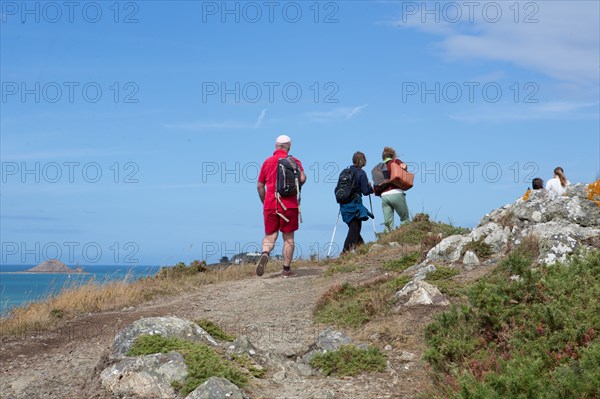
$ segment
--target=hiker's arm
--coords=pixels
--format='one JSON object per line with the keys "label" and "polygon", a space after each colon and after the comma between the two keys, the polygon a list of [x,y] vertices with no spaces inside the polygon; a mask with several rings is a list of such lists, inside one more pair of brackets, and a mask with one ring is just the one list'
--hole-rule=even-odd
{"label": "hiker's arm", "polygon": [[265,185],[264,183],[258,182],[257,185],[257,189],[261,202],[264,203],[266,194]]}
{"label": "hiker's arm", "polygon": [[303,170],[300,170],[300,183],[301,187],[305,182],[306,180],[306,176]]}
{"label": "hiker's arm", "polygon": [[369,195],[373,193],[373,189],[370,183],[366,174],[367,173],[361,173],[360,180],[359,185],[360,183],[360,188],[363,195]]}

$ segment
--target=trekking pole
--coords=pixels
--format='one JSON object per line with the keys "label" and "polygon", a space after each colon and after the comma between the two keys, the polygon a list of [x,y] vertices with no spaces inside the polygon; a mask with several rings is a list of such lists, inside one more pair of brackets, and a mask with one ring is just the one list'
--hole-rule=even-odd
{"label": "trekking pole", "polygon": [[327,258],[329,258],[333,244],[334,239],[337,227],[337,226],[341,212],[341,208],[340,210],[337,217],[331,240],[328,250],[327,254]]}
{"label": "trekking pole", "polygon": [[[372,221],[374,233],[376,239],[377,239],[377,235],[375,223],[374,219],[373,217]],[[371,196],[369,193],[369,199],[371,211],[372,214],[374,215]]]}

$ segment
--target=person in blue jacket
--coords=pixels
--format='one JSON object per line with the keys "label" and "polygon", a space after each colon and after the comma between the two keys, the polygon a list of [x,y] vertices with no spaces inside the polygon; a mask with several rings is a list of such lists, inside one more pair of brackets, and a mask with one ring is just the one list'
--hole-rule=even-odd
{"label": "person in blue jacket", "polygon": [[340,209],[343,221],[347,224],[349,229],[344,244],[342,253],[350,251],[360,244],[365,243],[361,235],[362,221],[368,220],[369,217],[374,218],[374,215],[362,204],[362,195],[369,195],[373,193],[373,188],[366,174],[362,169],[366,164],[366,158],[364,153],[360,152],[356,152],[352,158],[353,165],[350,168],[354,175],[354,186],[355,196],[354,200],[346,204],[340,204]]}

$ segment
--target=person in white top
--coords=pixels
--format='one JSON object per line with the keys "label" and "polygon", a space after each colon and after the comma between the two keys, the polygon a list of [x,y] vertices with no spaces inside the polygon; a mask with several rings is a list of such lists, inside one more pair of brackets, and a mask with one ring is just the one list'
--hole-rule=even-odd
{"label": "person in white top", "polygon": [[556,167],[554,170],[554,177],[547,182],[546,186],[546,190],[548,190],[559,195],[564,195],[566,188],[570,183],[564,174],[564,171],[562,167]]}

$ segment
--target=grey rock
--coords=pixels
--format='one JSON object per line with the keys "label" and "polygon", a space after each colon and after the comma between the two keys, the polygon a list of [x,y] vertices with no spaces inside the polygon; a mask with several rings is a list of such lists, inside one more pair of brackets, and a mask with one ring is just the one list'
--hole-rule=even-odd
{"label": "grey rock", "polygon": [[410,307],[420,305],[449,306],[450,302],[446,298],[439,290],[438,288],[424,281],[411,281],[405,285],[402,289],[395,294],[395,298],[399,301],[401,306]]}
{"label": "grey rock", "polygon": [[211,377],[187,396],[186,399],[222,399],[226,398],[237,399],[249,399],[248,396],[235,385],[226,379],[215,377]]}
{"label": "grey rock", "polygon": [[475,253],[471,251],[466,251],[462,261],[464,265],[469,266],[475,266],[480,264],[480,260],[479,259]]}
{"label": "grey rock", "polygon": [[307,364],[303,363],[293,363],[295,364],[290,364],[289,368],[291,372],[302,377],[310,377],[314,375],[315,375],[314,369]]}
{"label": "grey rock", "polygon": [[101,372],[101,382],[103,386],[115,395],[126,396],[131,396],[139,398],[174,399],[177,395],[171,384],[175,381],[181,381],[189,374],[183,358],[178,352],[172,352],[165,354],[157,354],[125,359]]}
{"label": "grey rock", "polygon": [[447,260],[452,262],[456,262],[460,259],[460,255],[462,248],[467,242],[463,236],[455,235],[446,238],[436,245],[428,252],[427,256],[427,260],[434,262]]}
{"label": "grey rock", "polygon": [[418,271],[413,278],[413,281],[420,281],[425,279],[429,273],[433,273],[437,270],[435,266],[433,265],[428,265],[424,267],[418,270]]}
{"label": "grey rock", "polygon": [[204,330],[196,324],[190,321],[175,317],[152,317],[138,320],[120,331],[116,336],[113,342],[111,359],[119,359],[123,358],[132,346],[136,338],[142,335],[160,335],[164,337],[174,337],[204,343],[213,346],[218,346],[217,342]]}
{"label": "grey rock", "polygon": [[337,331],[330,327],[328,327],[318,336],[315,344],[316,348],[322,351],[333,351],[338,350],[340,346],[350,344],[352,343],[352,340],[347,336],[341,332]]}
{"label": "grey rock", "polygon": [[551,265],[558,261],[565,261],[567,255],[572,253],[581,246],[581,242],[588,239],[600,236],[600,228],[592,227],[585,227],[572,223],[567,223],[563,221],[552,221],[546,223],[538,224],[520,231],[518,235],[519,238],[529,235],[534,235],[538,238],[540,249],[539,263]]}
{"label": "grey rock", "polygon": [[257,352],[256,347],[252,344],[246,336],[241,336],[231,343],[228,342],[226,352],[232,354],[230,353],[241,354],[247,354],[253,357]]}
{"label": "grey rock", "polygon": [[401,248],[401,244],[400,244],[397,242],[390,242],[388,243],[389,247],[394,248]]}
{"label": "grey rock", "polygon": [[307,364],[311,364],[310,363],[316,354],[321,353],[322,353],[321,351],[317,350],[310,350],[302,357],[302,361]]}

